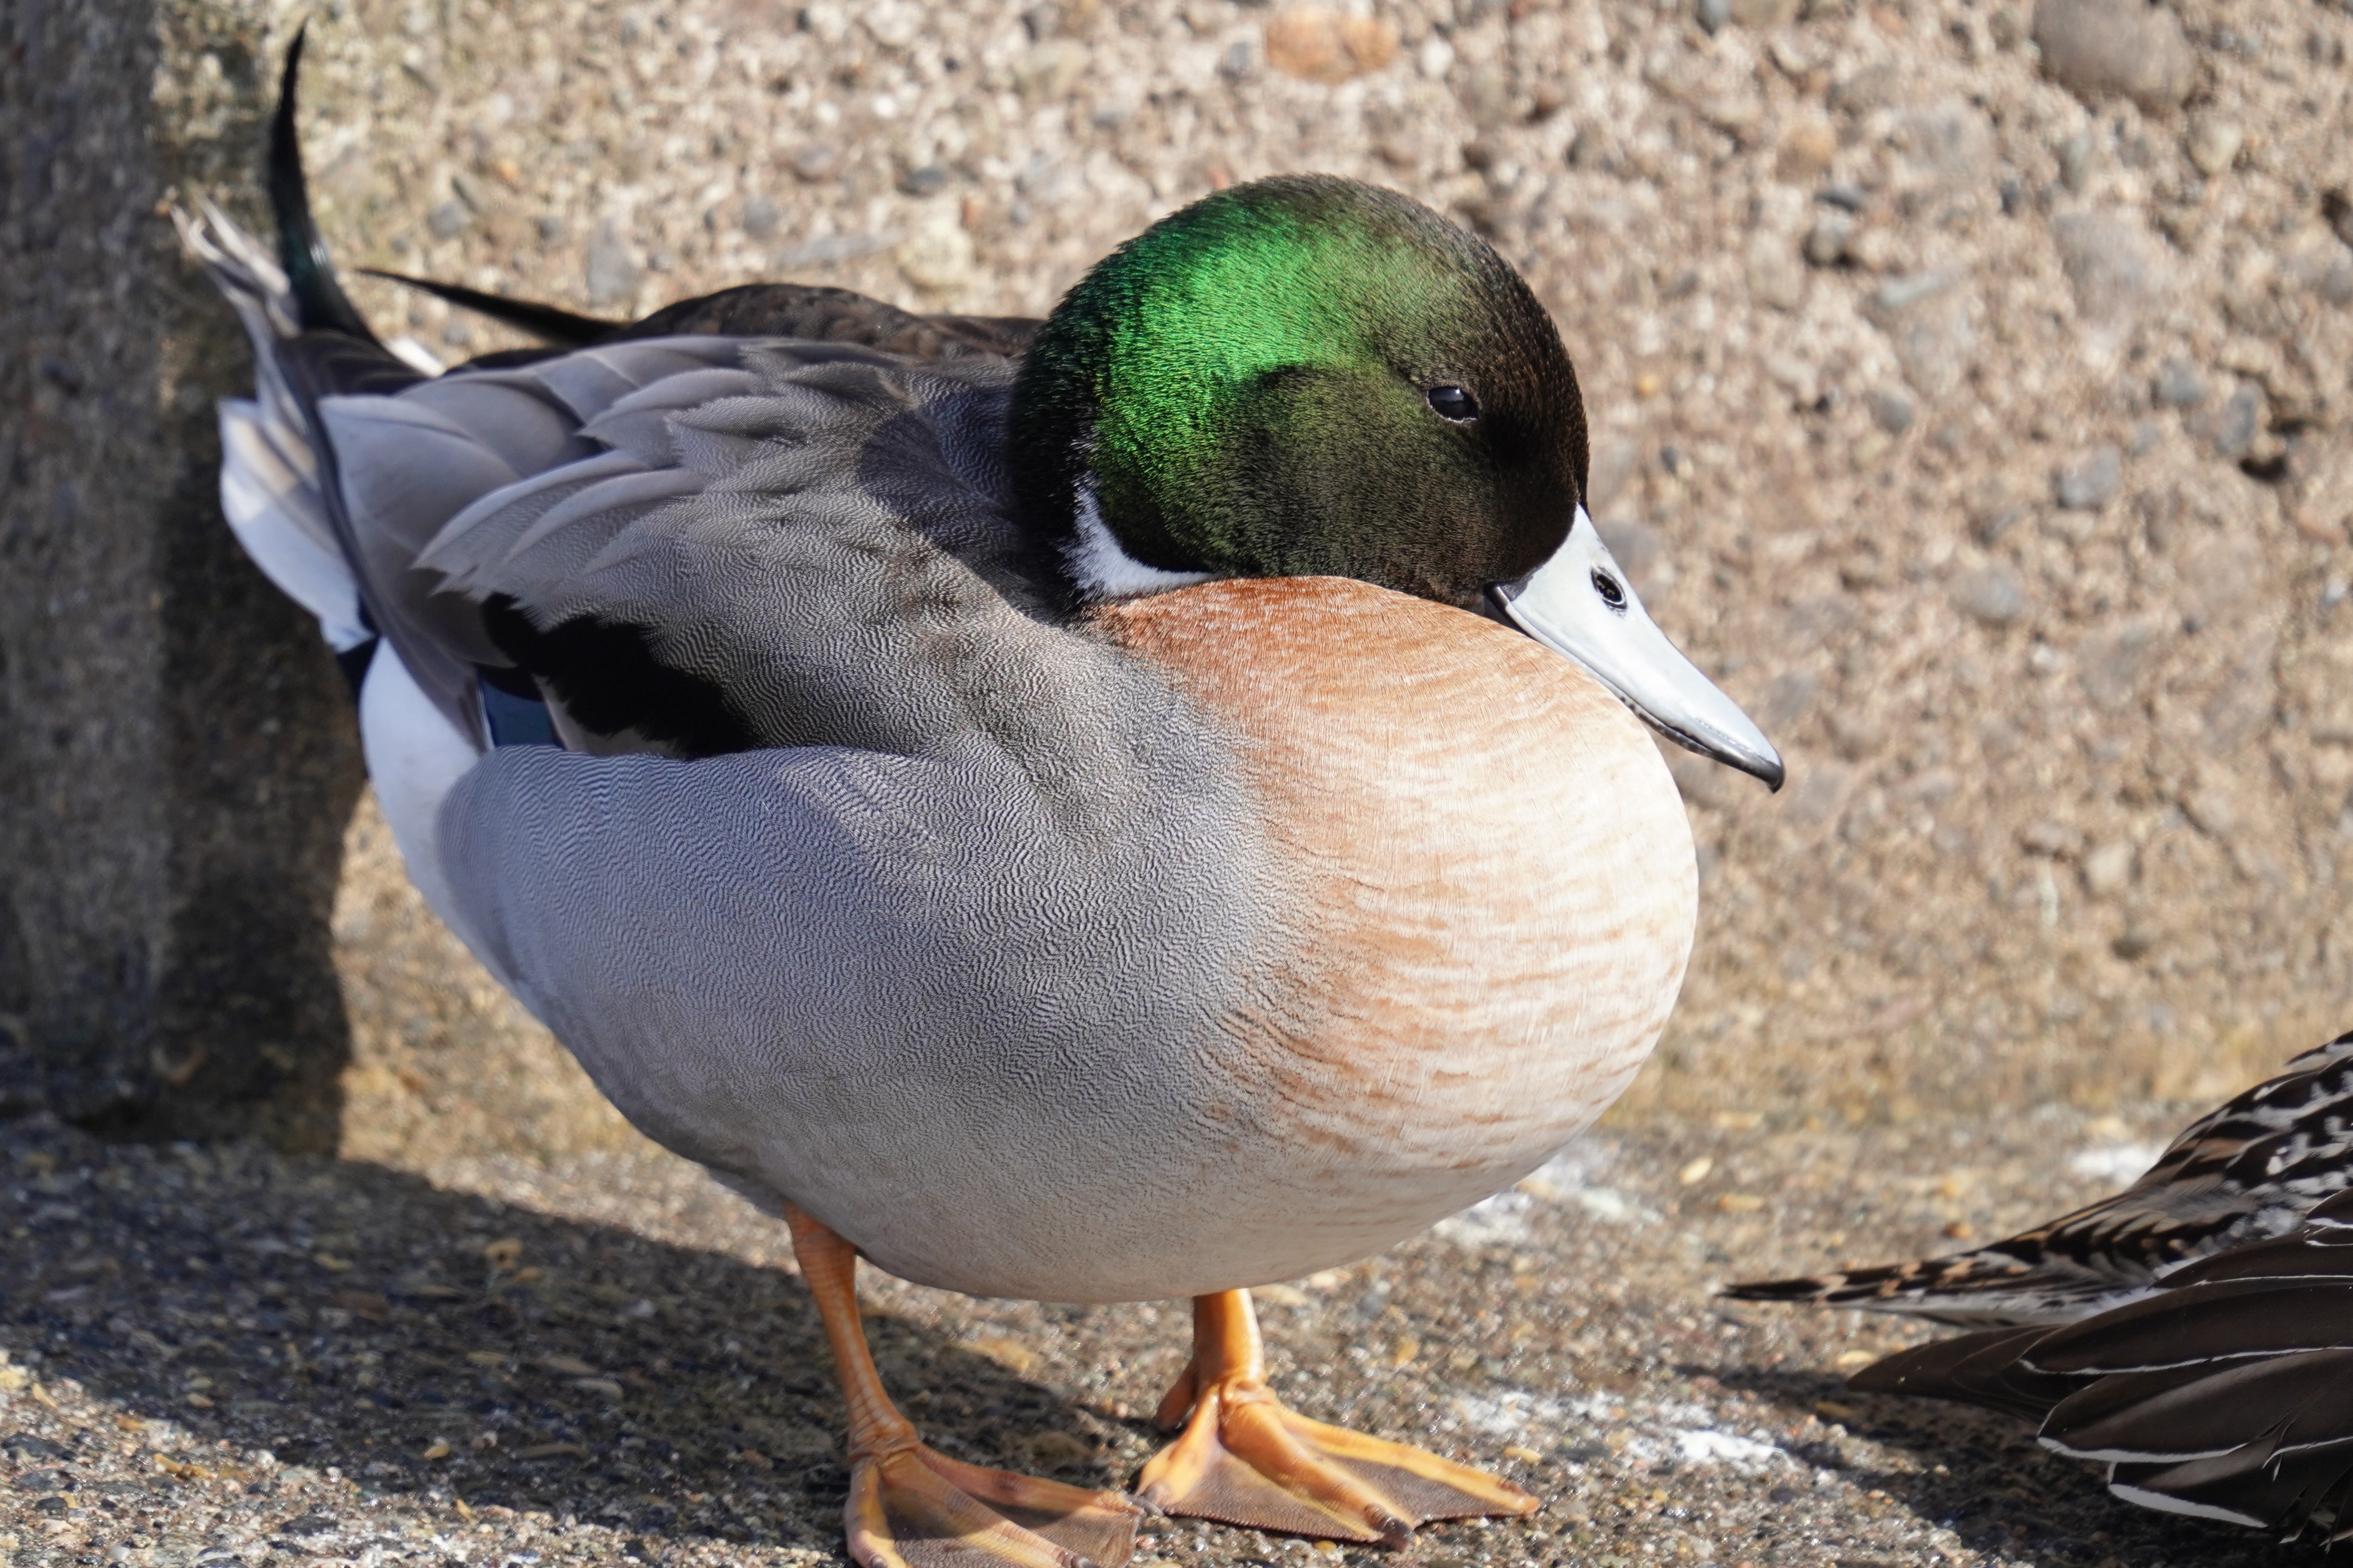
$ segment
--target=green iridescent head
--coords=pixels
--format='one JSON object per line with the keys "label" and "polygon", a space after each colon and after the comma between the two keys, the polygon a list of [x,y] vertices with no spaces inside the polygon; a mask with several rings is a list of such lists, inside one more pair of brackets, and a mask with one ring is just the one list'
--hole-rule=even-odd
{"label": "green iridescent head", "polygon": [[1473,605],[1490,584],[1518,578],[1549,559],[1568,531],[1587,479],[1587,437],[1577,382],[1553,323],[1515,272],[1486,244],[1409,198],[1350,180],[1300,175],[1265,180],[1214,195],[1167,217],[1097,265],[1052,312],[1029,353],[1011,411],[1016,486],[1032,516],[1071,520],[1067,555],[1082,595],[1106,531],[1131,567],[1219,576],[1345,575],[1451,604]]}

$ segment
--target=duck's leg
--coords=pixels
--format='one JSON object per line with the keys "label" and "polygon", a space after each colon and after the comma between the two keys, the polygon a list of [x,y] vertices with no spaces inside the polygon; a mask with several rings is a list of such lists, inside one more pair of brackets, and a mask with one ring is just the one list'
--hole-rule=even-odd
{"label": "duck's leg", "polygon": [[851,1556],[867,1568],[1118,1568],[1133,1554],[1134,1529],[1144,1510],[1129,1497],[974,1466],[947,1458],[924,1446],[887,1394],[867,1346],[855,1294],[856,1251],[849,1243],[804,1212],[786,1205],[797,1256],[828,1336],[848,1412],[851,1484],[844,1512]]}
{"label": "duck's leg", "polygon": [[1419,1523],[1439,1519],[1525,1514],[1539,1501],[1512,1484],[1415,1448],[1307,1419],[1288,1410],[1266,1386],[1261,1338],[1248,1292],[1233,1290],[1195,1299],[1194,1358],[1161,1404],[1158,1419],[1165,1430],[1184,1424],[1184,1434],[1145,1465],[1137,1491],[1145,1502],[1167,1512],[1303,1535],[1403,1545]]}

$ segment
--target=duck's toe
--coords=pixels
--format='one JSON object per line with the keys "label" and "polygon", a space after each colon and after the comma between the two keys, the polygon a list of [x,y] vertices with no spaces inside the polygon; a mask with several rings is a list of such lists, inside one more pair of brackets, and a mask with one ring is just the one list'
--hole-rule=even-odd
{"label": "duck's toe", "polygon": [[1421,1450],[1309,1419],[1288,1410],[1262,1384],[1229,1382],[1200,1392],[1183,1436],[1146,1464],[1137,1490],[1144,1502],[1171,1513],[1296,1534],[1402,1546],[1420,1522],[1452,1518],[1523,1515],[1537,1508],[1539,1500],[1510,1483]]}
{"label": "duck's toe", "polygon": [[919,1446],[855,1462],[846,1515],[850,1554],[864,1568],[1121,1568],[1133,1553],[1134,1531],[1144,1510],[1129,1497],[966,1464]]}

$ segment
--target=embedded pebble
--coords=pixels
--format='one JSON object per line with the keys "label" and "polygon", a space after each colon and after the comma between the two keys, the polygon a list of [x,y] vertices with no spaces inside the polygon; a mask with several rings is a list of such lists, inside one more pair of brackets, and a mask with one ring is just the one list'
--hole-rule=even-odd
{"label": "embedded pebble", "polygon": [[2153,111],[2179,105],[2196,83],[2196,60],[2175,10],[2147,5],[2142,0],[2036,0],[2031,33],[2044,71],[2080,97],[2094,102],[2121,95]]}
{"label": "embedded pebble", "polygon": [[1834,267],[1844,258],[1848,243],[1856,227],[1853,218],[1845,211],[1832,210],[1818,214],[1804,242],[1803,251],[1807,260],[1817,268]]}
{"label": "embedded pebble", "polygon": [[2265,398],[2260,387],[2252,383],[2242,383],[2221,404],[2203,416],[2197,424],[2194,432],[2202,437],[2215,457],[2234,462],[2250,455],[2263,422]]}
{"label": "embedded pebble", "polygon": [[634,296],[642,270],[624,241],[616,220],[608,218],[598,223],[586,248],[585,279],[590,304],[606,308],[625,303]]}
{"label": "embedded pebble", "polygon": [[2069,510],[2095,510],[2104,508],[2116,499],[2122,487],[2123,456],[2116,445],[2104,444],[2061,465],[2053,473],[2053,494],[2059,505]]}
{"label": "embedded pebble", "polygon": [[2023,592],[2011,572],[2002,566],[1989,566],[1965,574],[1957,581],[1952,594],[1956,605],[1974,618],[1989,625],[2006,625],[2021,617],[2027,605]]}
{"label": "embedded pebble", "polygon": [[1877,389],[1864,394],[1864,402],[1873,422],[1890,436],[1902,436],[1910,429],[1915,420],[1915,412],[1911,402],[1899,394]]}
{"label": "embedded pebble", "polygon": [[2166,361],[2156,382],[2155,392],[2159,401],[2174,407],[2191,408],[2202,404],[2208,395],[2208,389],[2194,363],[2185,357],[2174,356]]}
{"label": "embedded pebble", "polygon": [[2246,132],[2236,121],[2216,115],[2200,115],[2193,120],[2188,142],[2188,152],[2193,165],[2210,176],[2221,174],[2232,165],[2244,143]]}

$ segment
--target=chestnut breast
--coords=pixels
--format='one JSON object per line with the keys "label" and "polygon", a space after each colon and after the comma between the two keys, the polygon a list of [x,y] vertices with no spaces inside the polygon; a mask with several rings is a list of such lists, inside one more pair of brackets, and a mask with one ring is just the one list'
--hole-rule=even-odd
{"label": "chestnut breast", "polygon": [[1680,796],[1650,735],[1620,700],[1573,662],[1485,618],[1347,579],[1300,578],[1219,582],[1104,607],[1096,619],[1107,636],[1161,668],[1229,736],[1278,863],[1282,939],[1226,1025],[1261,1118],[1297,1151],[1298,1176],[1357,1207],[1467,1204],[1533,1167],[1617,1098],[1654,1045],[1678,994],[1693,939],[1697,892],[1694,848]]}

